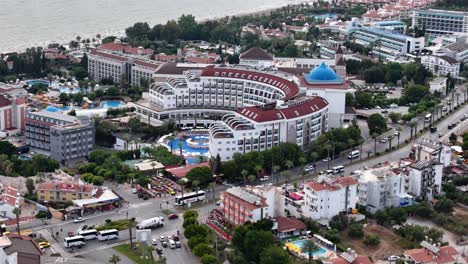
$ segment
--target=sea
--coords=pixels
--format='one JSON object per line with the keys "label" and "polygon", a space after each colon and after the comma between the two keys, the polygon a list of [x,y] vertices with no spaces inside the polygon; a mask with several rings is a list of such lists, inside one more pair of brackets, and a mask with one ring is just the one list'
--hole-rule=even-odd
{"label": "sea", "polygon": [[152,26],[159,23],[164,23],[171,19],[176,19],[183,14],[192,14],[199,20],[257,12],[291,4],[297,4],[305,0],[0,0],[0,52],[19,51],[35,46],[44,46],[53,42],[64,44],[77,37],[93,39],[98,33],[102,36],[115,35],[123,35],[125,28],[132,25],[136,22],[147,22]]}

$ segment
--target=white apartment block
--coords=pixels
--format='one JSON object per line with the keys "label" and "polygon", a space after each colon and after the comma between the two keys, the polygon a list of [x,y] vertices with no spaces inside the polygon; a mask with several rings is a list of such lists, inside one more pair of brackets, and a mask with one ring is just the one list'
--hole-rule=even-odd
{"label": "white apartment block", "polygon": [[421,160],[417,161],[409,166],[408,185],[408,193],[416,198],[419,198],[425,201],[430,201],[434,198],[441,193],[442,181],[443,164],[434,160]]}
{"label": "white apartment block", "polygon": [[441,143],[436,140],[432,140],[423,138],[419,143],[413,145],[410,156],[411,156],[417,161],[428,161],[433,160],[442,163],[444,167],[449,166],[451,162],[451,151],[450,146]]}
{"label": "white apartment block", "polygon": [[390,207],[397,207],[410,205],[412,200],[410,196],[406,194],[405,187],[405,178],[399,169],[394,169],[388,166],[363,171],[359,174],[358,183],[358,202],[361,206],[365,206],[367,210],[372,213]]}
{"label": "white apartment block", "polygon": [[464,12],[443,10],[430,9],[428,10],[417,10],[413,11],[412,23],[412,27],[424,28],[428,34],[433,35],[440,35],[456,33],[468,33],[468,12]]}
{"label": "white apartment block", "polygon": [[444,96],[446,95],[447,87],[447,78],[445,77],[438,77],[433,80],[429,82],[429,88],[431,93],[434,94],[438,94]]}
{"label": "white apartment block", "polygon": [[317,220],[326,219],[328,220],[342,212],[348,212],[355,208],[358,200],[357,193],[357,187],[358,183],[353,177],[347,176],[349,177],[337,177],[332,179],[326,177],[319,179],[319,181],[306,182],[304,185],[304,203],[302,207],[302,215]]}
{"label": "white apartment block", "polygon": [[425,55],[421,57],[421,64],[431,71],[434,75],[445,76],[448,74],[453,77],[459,76],[460,70],[460,63],[455,59],[449,56],[445,55],[440,56],[434,55]]}

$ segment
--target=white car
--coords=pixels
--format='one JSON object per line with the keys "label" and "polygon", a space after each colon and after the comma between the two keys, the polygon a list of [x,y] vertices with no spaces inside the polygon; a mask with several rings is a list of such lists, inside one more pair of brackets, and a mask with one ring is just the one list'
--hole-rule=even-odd
{"label": "white car", "polygon": [[160,236],[159,239],[161,242],[165,241],[166,240],[165,236]]}
{"label": "white car", "polygon": [[327,157],[321,160],[324,162],[327,162],[332,159],[329,158]]}
{"label": "white car", "polygon": [[270,177],[268,176],[264,176],[260,178],[260,181],[266,181],[270,179]]}
{"label": "white car", "polygon": [[137,189],[133,188],[135,189],[132,189],[132,193],[135,194],[137,193]]}
{"label": "white car", "polygon": [[386,138],[382,138],[381,140],[380,138],[380,143],[385,143],[389,140]]}
{"label": "white car", "polygon": [[388,257],[388,261],[395,261],[401,259],[399,258],[401,257],[397,256],[391,255],[393,256]]}
{"label": "white car", "polygon": [[155,238],[154,237],[151,241],[152,246],[153,245],[157,245],[157,239]]}
{"label": "white car", "polygon": [[307,165],[305,168],[305,171],[308,172],[315,170],[314,169],[314,165],[313,164],[309,164],[311,165]]}
{"label": "white car", "polygon": [[80,223],[85,221],[85,219],[81,217],[78,218],[73,220],[74,223]]}

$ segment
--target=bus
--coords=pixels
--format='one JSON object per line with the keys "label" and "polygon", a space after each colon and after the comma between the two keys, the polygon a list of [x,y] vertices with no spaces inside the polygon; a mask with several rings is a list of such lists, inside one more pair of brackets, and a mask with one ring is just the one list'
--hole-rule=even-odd
{"label": "bus", "polygon": [[175,197],[175,204],[178,205],[182,205],[195,202],[204,201],[205,199],[205,192],[203,191],[196,191],[198,192],[184,193],[183,195],[179,195]]}
{"label": "bus", "polygon": [[64,240],[64,245],[66,248],[71,247],[77,246],[81,246],[85,244],[85,239],[83,236],[79,235],[75,236],[69,237],[65,237]]}
{"label": "bus", "polygon": [[78,232],[78,235],[84,236],[85,240],[89,240],[96,239],[98,235],[98,231],[95,229],[90,229],[88,230],[83,230]]}
{"label": "bus", "polygon": [[98,231],[98,240],[103,241],[105,240],[118,239],[119,235],[119,231],[116,229],[112,229],[108,230],[104,230]]}
{"label": "bus", "polygon": [[337,174],[343,172],[344,172],[344,166],[340,165],[338,166],[336,166],[332,168],[333,170],[333,174]]}

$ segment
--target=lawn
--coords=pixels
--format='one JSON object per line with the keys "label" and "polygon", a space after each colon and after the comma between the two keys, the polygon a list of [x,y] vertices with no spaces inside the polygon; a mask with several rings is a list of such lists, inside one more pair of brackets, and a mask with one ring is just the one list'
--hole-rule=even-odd
{"label": "lawn", "polygon": [[[146,251],[147,249],[147,253],[146,255],[147,259],[142,259],[141,256],[141,244],[139,243],[135,243],[137,250],[135,251],[130,248],[130,244],[124,244],[113,247],[115,250],[121,253],[137,264],[149,264],[151,263],[150,252],[151,252],[149,247],[147,246]],[[156,262],[155,260],[153,263]]]}
{"label": "lawn", "polygon": [[[98,226],[97,225],[96,230],[100,231],[101,230],[114,229],[121,230],[128,229],[130,224],[131,219],[120,219],[122,220],[111,221],[110,223],[106,223],[103,225]],[[135,224],[136,226],[136,221]]]}

